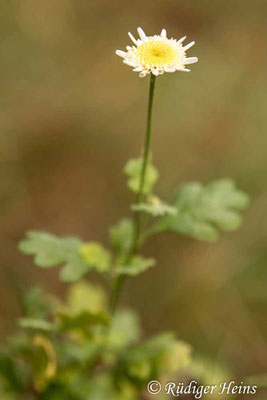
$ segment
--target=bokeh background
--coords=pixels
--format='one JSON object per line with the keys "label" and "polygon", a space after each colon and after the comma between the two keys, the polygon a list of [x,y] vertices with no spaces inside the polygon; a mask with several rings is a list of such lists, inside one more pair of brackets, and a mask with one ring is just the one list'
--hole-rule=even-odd
{"label": "bokeh background", "polygon": [[58,281],[56,269],[41,271],[33,266],[32,259],[18,253],[17,244],[28,229],[42,229],[62,235],[74,233],[89,240],[100,240],[107,244],[109,227],[121,217],[128,215],[132,196],[126,187],[122,169],[128,158],[138,156],[143,143],[148,84],[148,79],[139,79],[113,52],[128,45],[127,31],[134,33],[137,26],[142,26],[148,34],[154,34],[166,27],[170,36],[177,38],[186,35],[197,43],[190,51],[190,55],[199,57],[199,63],[192,66],[192,73],[165,74],[157,81],[153,135],[154,160],[161,173],[161,179],[157,186],[158,195],[167,198],[181,181],[198,180],[204,183],[223,177],[232,177],[238,182],[238,186],[250,194],[252,201],[241,229],[234,233],[223,234],[215,245],[165,234],[148,243],[144,250],[147,255],[154,254],[158,261],[156,268],[127,283],[121,302],[140,310],[145,333],[150,334],[163,330],[175,330],[180,338],[192,343],[196,353],[209,360],[212,366],[218,363],[231,372],[230,376],[243,377],[266,372],[267,357],[266,290],[267,225],[266,220],[267,196],[267,127],[266,104],[267,78],[267,0],[149,0],[145,1],[91,0],[9,0],[0,2],[0,281],[0,334],[2,339],[16,329],[16,318],[19,314],[18,291],[39,283],[51,292],[63,296],[67,286]]}

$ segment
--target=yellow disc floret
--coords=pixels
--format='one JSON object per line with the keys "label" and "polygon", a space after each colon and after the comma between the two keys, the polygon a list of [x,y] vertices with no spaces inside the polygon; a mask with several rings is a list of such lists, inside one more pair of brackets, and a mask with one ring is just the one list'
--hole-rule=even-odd
{"label": "yellow disc floret", "polygon": [[165,41],[159,39],[145,42],[138,46],[136,50],[136,54],[139,58],[140,62],[145,66],[153,67],[154,66],[158,68],[162,67],[167,64],[171,64],[176,60],[177,54],[175,47]]}

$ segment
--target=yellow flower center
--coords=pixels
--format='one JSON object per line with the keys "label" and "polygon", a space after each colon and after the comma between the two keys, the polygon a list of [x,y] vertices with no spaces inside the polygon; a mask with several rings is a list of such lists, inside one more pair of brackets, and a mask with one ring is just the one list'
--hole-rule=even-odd
{"label": "yellow flower center", "polygon": [[154,41],[153,40],[142,43],[137,49],[137,54],[139,57],[142,64],[150,66],[154,66],[159,68],[167,64],[171,64],[175,60],[177,55],[176,50],[172,45],[161,40]]}

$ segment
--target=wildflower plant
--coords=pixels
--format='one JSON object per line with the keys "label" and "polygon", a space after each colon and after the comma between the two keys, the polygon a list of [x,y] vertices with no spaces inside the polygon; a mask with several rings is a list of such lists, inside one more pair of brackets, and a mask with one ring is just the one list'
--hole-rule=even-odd
{"label": "wildflower plant", "polygon": [[[156,78],[165,72],[188,71],[186,66],[198,61],[196,57],[187,57],[186,51],[194,45],[194,41],[183,47],[184,39],[168,39],[164,28],[160,35],[148,36],[138,27],[139,40],[129,34],[135,46],[127,46],[126,51],[117,50],[116,54],[123,58],[123,62],[133,68],[141,77],[150,76],[147,122],[144,148],[140,157],[129,160],[124,169],[129,189],[134,193],[134,200],[131,206],[131,217],[123,218],[110,229],[110,249],[94,241],[83,240],[74,236],[59,237],[46,232],[32,231],[26,233],[26,237],[18,246],[23,253],[33,255],[35,265],[42,268],[51,268],[60,266],[59,279],[70,284],[64,303],[38,288],[33,288],[22,296],[22,316],[19,321],[19,330],[0,351],[0,400],[24,399],[63,400],[136,400],[146,397],[146,384],[153,379],[163,379],[191,364],[191,347],[170,333],[160,333],[151,338],[143,338],[137,314],[132,310],[117,307],[125,279],[131,278],[153,268],[156,262],[152,257],[143,257],[141,250],[147,239],[163,232],[169,231],[199,240],[214,242],[218,237],[220,230],[232,231],[238,228],[241,222],[241,212],[249,205],[248,195],[237,189],[232,179],[223,179],[204,185],[197,182],[186,183],[178,189],[172,202],[168,203],[158,197],[153,190],[160,175],[153,163],[151,150],[152,114]],[[94,271],[103,276],[110,285],[110,294],[102,286],[86,281],[86,274],[90,271]],[[151,222],[145,230],[142,225],[142,214],[148,214]]]}

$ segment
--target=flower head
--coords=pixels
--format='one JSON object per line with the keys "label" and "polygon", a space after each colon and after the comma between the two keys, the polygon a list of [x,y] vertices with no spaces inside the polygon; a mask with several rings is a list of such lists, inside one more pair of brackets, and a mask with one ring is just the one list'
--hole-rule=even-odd
{"label": "flower head", "polygon": [[162,30],[160,35],[146,36],[146,35],[140,26],[137,30],[140,38],[136,40],[130,32],[129,35],[135,46],[126,46],[127,51],[117,50],[116,54],[124,59],[123,62],[129,66],[133,67],[133,71],[139,72],[139,76],[144,77],[151,73],[157,76],[163,74],[164,72],[191,71],[184,66],[194,63],[198,61],[197,57],[186,57],[186,51],[194,45],[194,41],[184,46],[182,44],[186,37],[184,37],[179,40],[167,38],[167,33],[165,29]]}

